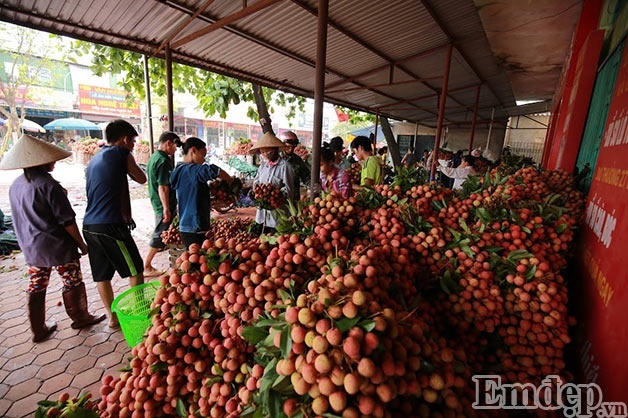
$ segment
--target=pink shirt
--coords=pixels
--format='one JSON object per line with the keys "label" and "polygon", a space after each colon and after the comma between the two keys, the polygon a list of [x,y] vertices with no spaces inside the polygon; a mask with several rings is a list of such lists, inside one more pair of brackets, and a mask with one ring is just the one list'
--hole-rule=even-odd
{"label": "pink shirt", "polygon": [[351,191],[351,187],[350,176],[346,171],[341,169],[335,166],[330,176],[329,176],[321,172],[320,177],[321,187],[323,191],[328,193],[332,191],[338,194],[345,199],[349,197]]}

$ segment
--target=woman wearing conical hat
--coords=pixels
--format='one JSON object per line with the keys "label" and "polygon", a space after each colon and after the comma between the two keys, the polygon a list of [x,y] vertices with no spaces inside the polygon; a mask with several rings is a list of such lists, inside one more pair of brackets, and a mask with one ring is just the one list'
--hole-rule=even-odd
{"label": "woman wearing conical hat", "polygon": [[75,329],[83,328],[104,320],[106,315],[93,316],[87,311],[87,298],[80,265],[80,256],[87,254],[87,246],[80,233],[75,220],[75,214],[67,197],[66,191],[50,174],[58,160],[68,157],[71,153],[53,145],[24,134],[17,143],[5,154],[0,162],[0,170],[23,169],[23,174],[16,178],[9,189],[9,196],[14,227],[17,239],[28,266],[29,285],[26,291],[28,298],[28,314],[34,342],[44,341],[56,330],[57,324],[45,323],[45,299],[51,273],[54,268],[61,277],[63,285],[62,295],[67,314],[73,320],[71,327]]}
{"label": "woman wearing conical hat", "polygon": [[[260,152],[263,161],[258,169],[255,179],[252,184],[272,184],[275,186],[284,188],[288,199],[294,201],[298,200],[297,191],[295,188],[295,174],[293,169],[287,161],[280,157],[280,150],[285,148],[285,144],[270,132],[266,132],[251,149],[252,152]],[[264,232],[273,233],[277,225],[278,217],[276,210],[258,208],[255,219],[256,223],[261,225]]]}

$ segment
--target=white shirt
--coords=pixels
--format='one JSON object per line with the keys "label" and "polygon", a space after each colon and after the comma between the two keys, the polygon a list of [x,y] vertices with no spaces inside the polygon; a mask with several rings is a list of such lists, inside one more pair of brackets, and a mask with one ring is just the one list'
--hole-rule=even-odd
{"label": "white shirt", "polygon": [[442,173],[451,178],[454,178],[454,182],[453,187],[454,190],[461,189],[464,182],[469,176],[475,174],[475,172],[472,166],[460,167],[454,168],[441,165],[438,168]]}
{"label": "white shirt", "polygon": [[[279,187],[285,187],[287,198],[294,201],[296,197],[293,185],[295,176],[292,167],[283,158],[275,165],[270,167],[267,161],[262,162],[258,170],[255,178],[253,184],[269,183]],[[278,215],[275,210],[269,210],[258,208],[256,214],[255,221],[269,227],[276,227]]]}

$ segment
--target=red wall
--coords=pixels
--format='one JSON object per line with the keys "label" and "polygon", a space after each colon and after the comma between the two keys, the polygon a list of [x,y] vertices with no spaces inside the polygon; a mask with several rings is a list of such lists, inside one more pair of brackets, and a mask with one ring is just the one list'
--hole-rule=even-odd
{"label": "red wall", "polygon": [[[628,345],[628,267],[625,256],[628,252],[628,220],[626,213],[628,202],[628,48],[626,48],[613,95],[592,183],[586,203],[587,210],[576,255],[576,274],[570,279],[580,292],[577,308],[579,319],[578,352],[580,382],[600,384],[604,401],[628,403],[628,363],[623,355]],[[573,45],[572,54],[564,71],[562,88],[556,93],[554,108],[543,157],[543,167],[548,169],[563,168],[570,171],[574,168],[580,146],[583,128],[590,101],[590,85],[597,70],[600,41],[597,26],[603,1],[585,0]],[[587,99],[582,101],[579,96],[584,88]]]}
{"label": "red wall", "polygon": [[588,35],[584,44],[579,50],[572,83],[565,95],[565,101],[560,111],[562,125],[557,126],[548,165],[554,168],[563,169],[570,172],[574,169],[577,159],[588,110],[597,70],[594,64],[598,62],[604,34],[604,30],[595,30]]}
{"label": "red wall", "polygon": [[583,128],[590,100],[590,96],[595,76],[601,43],[603,32],[597,33],[603,2],[596,0],[585,0],[572,43],[570,54],[566,63],[559,88],[554,97],[554,104],[550,125],[547,132],[542,161],[542,167],[550,169],[562,168],[570,172],[574,169],[581,140]]}
{"label": "red wall", "polygon": [[582,229],[582,239],[579,257],[583,294],[582,314],[584,333],[580,356],[583,378],[588,382],[596,382],[602,387],[605,401],[628,402],[628,392],[625,387],[628,382],[628,363],[624,356],[628,340],[628,268],[625,257],[627,252],[628,222],[626,215],[628,207],[628,47],[624,52],[618,77],[611,103],[593,180],[587,201],[586,221]]}

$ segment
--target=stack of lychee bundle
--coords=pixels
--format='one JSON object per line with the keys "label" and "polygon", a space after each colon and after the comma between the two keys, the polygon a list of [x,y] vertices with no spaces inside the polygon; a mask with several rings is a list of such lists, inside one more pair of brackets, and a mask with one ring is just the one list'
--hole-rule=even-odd
{"label": "stack of lychee bundle", "polygon": [[[572,179],[561,172],[540,173],[526,168],[507,178],[485,177],[476,190],[461,194],[426,184],[409,188],[383,186],[343,201],[331,196],[316,200],[280,226],[284,234],[262,240],[243,235],[206,240],[202,247],[193,244],[177,261],[177,267],[164,277],[154,304],[155,315],[146,340],[134,348],[130,371],[103,380],[101,408],[103,417],[134,416],[301,416],[353,417],[478,416],[471,406],[476,397],[471,376],[478,374],[498,374],[505,381],[539,383],[546,373],[569,377],[564,360],[564,344],[569,343],[566,282],[560,273],[583,208],[582,195],[574,189]],[[508,416],[496,409],[489,416]]]}
{"label": "stack of lychee bundle", "polygon": [[256,206],[262,209],[272,210],[281,207],[285,204],[286,199],[282,188],[269,183],[259,183],[253,185],[253,190],[252,188],[254,202]]}

